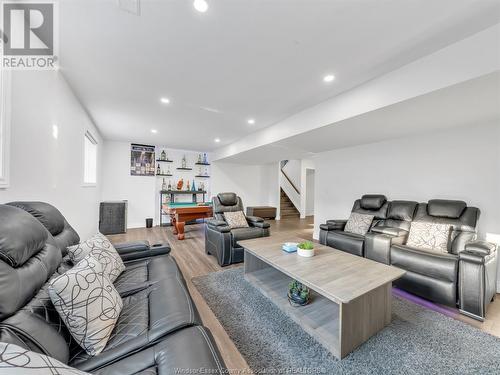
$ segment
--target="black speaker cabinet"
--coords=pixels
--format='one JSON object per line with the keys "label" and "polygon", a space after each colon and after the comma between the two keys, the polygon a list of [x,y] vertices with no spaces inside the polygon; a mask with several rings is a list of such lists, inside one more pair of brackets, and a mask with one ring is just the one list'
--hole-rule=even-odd
{"label": "black speaker cabinet", "polygon": [[101,233],[106,235],[111,234],[115,234],[126,233],[127,225],[127,200],[123,201],[106,201],[100,203],[99,226],[99,230]]}

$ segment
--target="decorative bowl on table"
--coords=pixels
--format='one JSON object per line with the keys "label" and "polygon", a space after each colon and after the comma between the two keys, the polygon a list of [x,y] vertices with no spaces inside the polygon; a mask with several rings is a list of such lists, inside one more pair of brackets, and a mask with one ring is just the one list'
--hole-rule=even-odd
{"label": "decorative bowl on table", "polygon": [[295,307],[307,305],[310,301],[310,292],[309,288],[298,281],[294,279],[289,285],[289,289],[287,295],[290,304]]}
{"label": "decorative bowl on table", "polygon": [[306,257],[313,257],[315,254],[314,245],[313,243],[309,241],[304,241],[306,242],[299,243],[297,246],[297,253],[299,256]]}

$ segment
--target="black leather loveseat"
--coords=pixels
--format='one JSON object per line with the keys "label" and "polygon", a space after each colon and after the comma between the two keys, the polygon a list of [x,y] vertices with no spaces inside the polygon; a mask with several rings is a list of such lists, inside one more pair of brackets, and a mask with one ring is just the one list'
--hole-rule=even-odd
{"label": "black leather loveseat", "polygon": [[[442,200],[437,199],[421,204],[410,201],[387,201],[384,195],[366,195],[354,203],[353,212],[373,214],[374,219],[368,233],[361,235],[344,232],[346,220],[330,220],[320,226],[320,243],[377,261],[392,265],[406,270],[405,275],[394,282],[396,286],[430,300],[451,306],[458,306],[463,313],[479,319],[484,317],[487,306],[496,293],[497,248],[492,244],[476,240],[477,232],[477,224],[480,213],[478,208],[468,207],[464,201]],[[411,226],[415,222],[426,222],[451,225],[447,253],[432,252],[421,248],[410,247],[406,244]]]}
{"label": "black leather loveseat", "polygon": [[214,219],[208,220],[205,227],[205,245],[206,253],[216,257],[219,265],[224,266],[244,261],[244,251],[237,241],[262,237],[266,237],[270,235],[270,224],[264,221],[262,218],[253,216],[246,216],[247,221],[249,226],[245,228],[237,228],[231,229],[225,220],[224,213],[229,212],[243,211],[243,206],[241,198],[234,193],[220,193],[213,198],[213,205]]}
{"label": "black leather loveseat", "polygon": [[[12,205],[0,205],[0,342],[4,342],[47,355],[78,369],[98,374],[173,373],[177,371],[205,369],[211,373],[225,373],[224,364],[209,331],[203,327],[197,310],[190,296],[184,279],[173,257],[164,255],[125,262],[126,268],[114,283],[122,298],[123,306],[120,316],[105,348],[100,354],[91,357],[77,345],[50,300],[47,290],[48,280],[74,266],[63,253],[66,246],[79,242],[76,233],[56,209],[48,205],[37,211],[38,217]],[[58,232],[55,239],[50,232]]]}

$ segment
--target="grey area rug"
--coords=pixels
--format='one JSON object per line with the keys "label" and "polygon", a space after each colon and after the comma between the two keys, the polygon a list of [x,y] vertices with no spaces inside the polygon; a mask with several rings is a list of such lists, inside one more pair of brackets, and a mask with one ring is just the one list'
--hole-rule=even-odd
{"label": "grey area rug", "polygon": [[397,297],[393,297],[393,320],[391,324],[342,360],[338,360],[303,330],[266,297],[244,279],[242,267],[210,274],[192,279],[195,284],[251,368],[257,373],[352,374],[500,374],[500,339],[480,331],[466,324]]}

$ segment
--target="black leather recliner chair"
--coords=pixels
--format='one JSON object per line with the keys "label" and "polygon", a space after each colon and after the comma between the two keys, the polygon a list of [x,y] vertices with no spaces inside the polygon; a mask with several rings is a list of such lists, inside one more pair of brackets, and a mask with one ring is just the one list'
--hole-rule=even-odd
{"label": "black leather recliner chair", "polygon": [[[173,258],[167,255],[126,262],[126,269],[114,283],[123,300],[123,309],[104,351],[91,358],[73,340],[71,335],[52,304],[47,291],[47,281],[52,277],[65,271],[73,266],[61,250],[61,243],[72,244],[78,237],[62,215],[54,208],[45,216],[39,210],[36,218],[20,208],[9,205],[0,205],[0,342],[12,343],[25,349],[45,354],[81,370],[102,374],[134,374],[154,368],[160,373],[170,373],[176,368],[207,369],[216,373],[224,373],[224,365],[209,331],[201,325],[201,320],[189,293],[183,277]],[[55,240],[47,228],[57,233]]]}
{"label": "black leather recliner chair", "polygon": [[231,229],[228,225],[224,218],[224,212],[228,212],[243,211],[243,205],[240,197],[233,193],[219,193],[213,200],[213,205],[214,219],[208,220],[205,226],[205,245],[206,253],[216,256],[219,265],[224,266],[244,261],[244,252],[243,247],[239,246],[238,241],[268,236],[270,235],[270,225],[261,218],[253,216],[245,216],[250,227]]}
{"label": "black leather recliner chair", "polygon": [[[343,231],[348,220],[329,220],[324,224],[320,224],[320,243],[358,256],[364,256],[364,248],[365,236],[358,234]],[[356,200],[351,211],[356,213],[373,215],[374,219],[371,227],[375,226],[382,220],[386,219],[388,205],[387,198],[383,195],[363,195],[361,199]]]}

